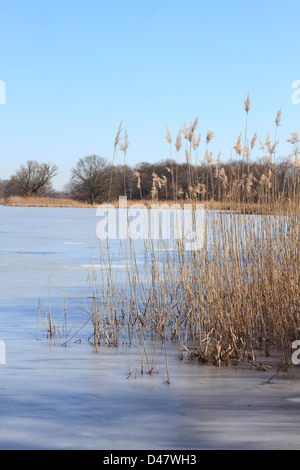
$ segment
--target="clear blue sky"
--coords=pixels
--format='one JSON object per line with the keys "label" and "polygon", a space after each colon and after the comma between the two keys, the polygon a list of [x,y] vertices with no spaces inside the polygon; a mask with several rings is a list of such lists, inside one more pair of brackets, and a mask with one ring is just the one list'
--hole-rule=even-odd
{"label": "clear blue sky", "polygon": [[279,144],[278,154],[287,155],[290,149],[286,141],[291,131],[300,131],[300,106],[292,103],[292,83],[300,78],[300,48],[299,44],[300,0],[185,0],[127,0],[0,0],[0,79],[6,83],[6,105],[0,104],[0,179],[8,178],[23,163],[30,159],[55,163],[59,168],[59,176],[53,181],[58,190],[68,181],[71,169],[80,157],[93,153],[112,159],[114,140],[120,121],[126,125],[129,136],[128,163],[133,165],[141,161],[155,162],[169,156],[169,147],[164,137],[166,123],[174,139],[184,120],[188,124],[198,116],[199,122],[198,130],[203,137],[200,153],[205,154],[204,141],[207,130],[214,130],[215,136],[210,148],[215,157],[220,149],[224,161],[229,159],[230,151],[240,133],[244,134],[245,116],[243,105],[249,91],[251,102],[248,130],[251,138],[255,131],[263,142],[268,132],[274,138],[276,112],[282,107],[282,124],[278,133]]}

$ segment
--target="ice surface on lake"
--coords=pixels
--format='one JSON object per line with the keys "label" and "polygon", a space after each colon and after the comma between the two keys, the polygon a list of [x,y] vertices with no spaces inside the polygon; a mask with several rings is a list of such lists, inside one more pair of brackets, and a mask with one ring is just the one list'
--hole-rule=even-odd
{"label": "ice surface on lake", "polygon": [[[168,344],[168,350],[171,385],[164,384],[166,378],[163,354],[158,353],[155,370],[152,375],[140,375],[140,353],[135,349],[100,349],[97,353],[87,340],[88,331],[84,328],[79,336],[84,339],[80,342],[71,341],[63,348],[59,337],[55,343],[41,337],[37,340],[37,305],[40,298],[40,323],[47,309],[50,296],[54,320],[61,322],[61,303],[65,295],[69,300],[68,327],[83,325],[87,315],[80,309],[80,299],[88,292],[87,279],[90,268],[106,269],[99,257],[99,245],[96,235],[96,214],[94,209],[58,208],[21,208],[0,206],[0,280],[0,340],[6,344],[6,364],[0,364],[0,449],[226,449],[234,448],[271,449],[300,449],[299,430],[300,415],[299,398],[299,380],[278,378],[266,383],[275,372],[250,371],[201,365],[178,360],[176,345]],[[113,270],[122,274],[125,266],[116,241],[113,262]]]}

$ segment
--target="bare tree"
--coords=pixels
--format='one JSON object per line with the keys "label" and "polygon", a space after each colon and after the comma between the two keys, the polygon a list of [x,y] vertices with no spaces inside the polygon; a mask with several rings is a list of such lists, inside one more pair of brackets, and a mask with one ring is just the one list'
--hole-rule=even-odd
{"label": "bare tree", "polygon": [[79,159],[76,166],[72,170],[72,175],[68,187],[69,191],[74,198],[81,200],[89,201],[92,206],[96,202],[102,202],[106,198],[109,186],[109,166],[106,159],[100,156],[94,155],[90,155]]}
{"label": "bare tree", "polygon": [[52,192],[52,178],[57,175],[57,166],[55,165],[44,163],[40,163],[36,161],[27,161],[27,163],[22,165],[19,170],[17,170],[16,174],[11,177],[8,183],[11,193],[23,196],[40,196]]}

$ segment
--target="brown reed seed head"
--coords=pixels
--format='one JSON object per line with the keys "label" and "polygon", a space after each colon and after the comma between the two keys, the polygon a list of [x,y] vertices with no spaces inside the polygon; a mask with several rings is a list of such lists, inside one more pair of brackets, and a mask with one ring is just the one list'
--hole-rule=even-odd
{"label": "brown reed seed head", "polygon": [[237,140],[236,145],[233,147],[237,154],[240,155],[241,155],[242,151],[241,142],[241,137],[240,134]]}
{"label": "brown reed seed head", "polygon": [[115,140],[114,147],[116,148],[119,143],[121,131],[122,129],[122,120],[119,126],[117,134]]}
{"label": "brown reed seed head", "polygon": [[282,112],[281,109],[280,109],[277,114],[276,119],[275,117],[275,122],[277,127],[280,126],[282,116]]}
{"label": "brown reed seed head", "polygon": [[161,179],[160,179],[163,186],[166,186],[167,182],[167,179],[165,175],[163,175]]}
{"label": "brown reed seed head", "polygon": [[223,167],[222,169],[221,167],[220,171],[219,176],[222,182],[223,187],[226,188],[228,180],[227,176]]}
{"label": "brown reed seed head", "polygon": [[188,139],[188,133],[185,122],[183,124],[182,132],[184,136],[185,139]]}
{"label": "brown reed seed head", "polygon": [[196,138],[194,132],[192,135],[192,141],[193,149],[196,150],[197,146]]}
{"label": "brown reed seed head", "polygon": [[194,132],[192,135],[192,141],[193,149],[195,150],[199,147],[200,143],[201,134],[200,133],[197,140]]}
{"label": "brown reed seed head", "polygon": [[257,139],[257,134],[255,133],[251,141],[251,149],[252,151],[254,147],[255,147]]}
{"label": "brown reed seed head", "polygon": [[266,145],[271,156],[273,154],[275,146],[272,147],[270,142],[269,135],[267,135],[266,138]]}
{"label": "brown reed seed head", "polygon": [[213,159],[212,158],[212,153],[209,153],[207,149],[206,150],[205,155],[205,159],[207,163],[208,164],[212,163]]}
{"label": "brown reed seed head", "polygon": [[214,133],[212,131],[208,131],[207,134],[206,140],[206,144],[210,144],[209,143],[212,139],[214,137]]}
{"label": "brown reed seed head", "polygon": [[119,145],[122,152],[123,151],[125,154],[129,146],[128,136],[127,131],[125,126],[124,137],[124,144],[121,144]]}
{"label": "brown reed seed head", "polygon": [[298,134],[295,130],[295,132],[292,132],[291,135],[292,137],[289,139],[287,139],[287,143],[288,142],[292,144],[297,144],[297,142],[299,142],[298,138]]}
{"label": "brown reed seed head", "polygon": [[180,149],[182,144],[181,129],[178,133],[176,140],[175,146],[178,152],[179,152]]}
{"label": "brown reed seed head", "polygon": [[137,178],[137,188],[140,189],[140,174],[139,172],[135,172],[133,176]]}
{"label": "brown reed seed head", "polygon": [[245,110],[248,115],[250,108],[250,99],[249,92],[246,101],[245,99],[244,106]]}
{"label": "brown reed seed head", "polygon": [[194,150],[196,146],[195,131],[198,124],[198,117],[196,117],[193,124],[191,124],[188,133],[188,139],[190,142],[194,141],[193,142]]}
{"label": "brown reed seed head", "polygon": [[253,172],[251,172],[248,177],[247,179],[246,186],[247,193],[249,194],[251,193],[251,189],[253,185],[254,175],[253,177]]}
{"label": "brown reed seed head", "polygon": [[194,133],[196,128],[198,124],[198,117],[196,117],[192,126],[191,127],[191,132]]}
{"label": "brown reed seed head", "polygon": [[167,142],[171,144],[172,140],[169,130],[166,124],[166,137],[165,137],[167,141]]}
{"label": "brown reed seed head", "polygon": [[249,160],[250,155],[250,151],[249,142],[247,138],[247,142],[245,150],[247,160]]}
{"label": "brown reed seed head", "polygon": [[265,146],[264,145],[261,141],[260,139],[260,149],[264,151],[265,150]]}

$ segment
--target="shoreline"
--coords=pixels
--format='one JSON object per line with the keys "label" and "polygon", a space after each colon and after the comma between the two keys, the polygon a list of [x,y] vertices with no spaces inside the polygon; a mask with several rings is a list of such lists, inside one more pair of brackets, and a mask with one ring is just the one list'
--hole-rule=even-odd
{"label": "shoreline", "polygon": [[[284,202],[286,203],[279,203],[274,206],[256,203],[239,202],[239,203],[230,202],[208,201],[196,201],[197,204],[204,204],[204,210],[237,212],[241,213],[257,215],[266,214],[271,214],[275,215],[290,214],[293,209],[297,210],[296,207],[296,203]],[[0,205],[7,207],[21,207],[66,208],[82,208],[93,209],[102,204],[108,204],[108,202],[91,205],[91,204],[65,198],[37,197],[31,197],[27,198],[21,197],[0,198]],[[161,209],[166,209],[176,202],[172,200],[168,201],[162,200],[158,201],[146,200],[127,200],[127,207],[130,207],[135,204],[141,204],[150,210],[152,204],[159,204]],[[191,201],[186,200],[178,202],[182,208],[185,204],[191,204]],[[116,208],[119,207],[119,200],[116,200],[109,203]]]}

